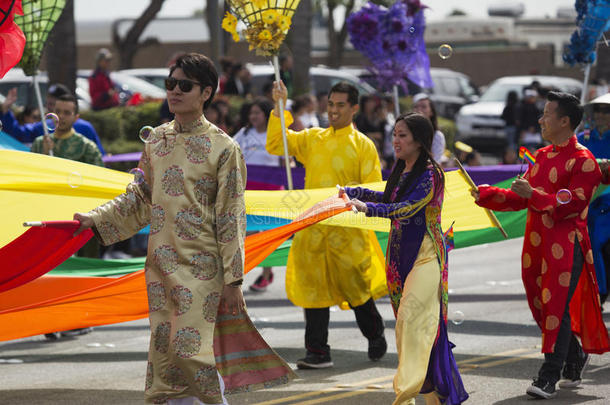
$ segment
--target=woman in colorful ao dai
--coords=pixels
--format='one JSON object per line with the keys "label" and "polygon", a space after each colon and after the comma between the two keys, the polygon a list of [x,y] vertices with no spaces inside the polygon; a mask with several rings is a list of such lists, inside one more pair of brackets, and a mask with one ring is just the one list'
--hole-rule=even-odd
{"label": "woman in colorful ao dai", "polygon": [[394,379],[395,405],[403,404],[414,405],[416,396],[422,392],[427,404],[460,404],[469,397],[464,388],[451,350],[453,346],[447,338],[447,251],[441,227],[441,213],[444,191],[444,174],[438,163],[430,156],[434,131],[431,122],[421,114],[411,113],[398,117],[393,132],[393,145],[397,161],[387,182],[384,193],[358,187],[341,189],[340,194],[346,193],[352,206],[369,216],[387,217],[392,221],[386,260],[386,271],[388,288],[396,318],[396,334],[399,365]]}

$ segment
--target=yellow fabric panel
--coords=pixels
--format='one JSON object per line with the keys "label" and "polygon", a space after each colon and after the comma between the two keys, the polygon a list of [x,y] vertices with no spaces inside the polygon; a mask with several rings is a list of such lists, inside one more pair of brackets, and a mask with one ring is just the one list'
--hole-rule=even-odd
{"label": "yellow fabric panel", "polygon": [[[329,188],[286,191],[246,191],[246,206],[247,214],[293,219],[301,212],[315,203],[337,193],[336,187]],[[469,187],[457,171],[445,173],[446,184],[442,216],[442,225],[445,230],[455,221],[454,232],[482,229],[494,226],[483,209],[476,205],[469,191]],[[389,232],[390,221],[382,218],[368,218],[363,214],[355,214],[351,212],[345,212],[322,222],[321,224],[362,228],[377,231]],[[385,187],[385,181],[361,185],[364,187],[379,191],[383,191]]]}
{"label": "yellow fabric panel", "polygon": [[18,151],[0,150],[0,221],[2,228],[0,235],[0,246],[4,246],[24,232],[23,222],[28,221],[55,220],[71,220],[74,212],[86,212],[122,193],[129,182],[133,180],[133,176],[129,174],[65,159]]}

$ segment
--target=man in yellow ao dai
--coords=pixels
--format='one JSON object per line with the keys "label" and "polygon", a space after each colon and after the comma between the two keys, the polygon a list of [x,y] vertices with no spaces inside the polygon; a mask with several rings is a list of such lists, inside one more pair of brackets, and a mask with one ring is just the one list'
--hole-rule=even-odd
{"label": "man in yellow ao dai", "polygon": [[[286,277],[287,296],[296,305],[305,308],[305,337],[306,357],[297,361],[298,368],[323,368],[333,366],[328,343],[329,306],[347,304],[354,310],[358,326],[369,342],[368,355],[371,360],[378,360],[385,354],[387,347],[383,332],[384,328],[383,321],[374,303],[374,299],[387,294],[383,258],[376,254],[377,239],[366,230],[320,225],[315,225],[296,234],[289,254]],[[329,92],[328,109],[330,128],[311,128],[298,132],[288,130],[287,136],[288,152],[306,167],[305,189],[382,181],[378,154],[372,141],[353,127],[352,120],[358,109],[358,89],[347,83],[337,83]],[[273,97],[277,106],[268,119],[266,151],[277,156],[284,153],[280,122],[278,101],[282,98],[286,102],[287,92],[283,82],[274,83]],[[292,115],[287,111],[285,115],[287,127],[292,123]]]}

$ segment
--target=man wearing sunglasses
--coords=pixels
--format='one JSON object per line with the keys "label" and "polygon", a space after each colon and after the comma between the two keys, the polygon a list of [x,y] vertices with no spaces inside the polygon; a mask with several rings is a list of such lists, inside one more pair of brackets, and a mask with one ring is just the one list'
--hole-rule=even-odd
{"label": "man wearing sunglasses", "polygon": [[[270,349],[252,325],[246,313],[241,287],[243,277],[246,222],[244,195],[246,180],[246,168],[242,152],[236,142],[204,117],[203,112],[214,96],[219,78],[212,62],[204,55],[192,53],[178,57],[165,83],[170,111],[175,114],[175,119],[154,129],[147,141],[139,165],[144,174],[144,182],[130,184],[124,194],[86,214],[75,214],[75,219],[81,221],[81,230],[90,226],[105,245],[128,238],[150,223],[150,231],[146,272],[150,326],[152,332],[145,389],[146,400],[150,402],[174,404],[227,404],[223,394],[225,380],[229,390],[245,390],[287,382],[294,375],[289,366]],[[226,368],[246,361],[252,375],[245,379],[238,368]],[[224,378],[217,372],[215,350],[222,360],[218,363]],[[215,329],[220,338],[214,348]],[[231,337],[238,332],[247,339]],[[222,329],[228,322],[232,330]],[[259,357],[265,361],[251,360]]]}

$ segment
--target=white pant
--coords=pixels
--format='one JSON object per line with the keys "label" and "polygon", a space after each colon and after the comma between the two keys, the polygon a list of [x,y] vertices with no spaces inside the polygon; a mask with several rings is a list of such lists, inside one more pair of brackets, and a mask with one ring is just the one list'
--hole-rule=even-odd
{"label": "white pant", "polygon": [[225,386],[222,378],[218,372],[217,372],[219,380],[220,389],[223,402],[220,404],[206,404],[202,402],[196,397],[189,397],[176,399],[172,399],[168,400],[167,404],[170,405],[229,405],[224,395]]}

